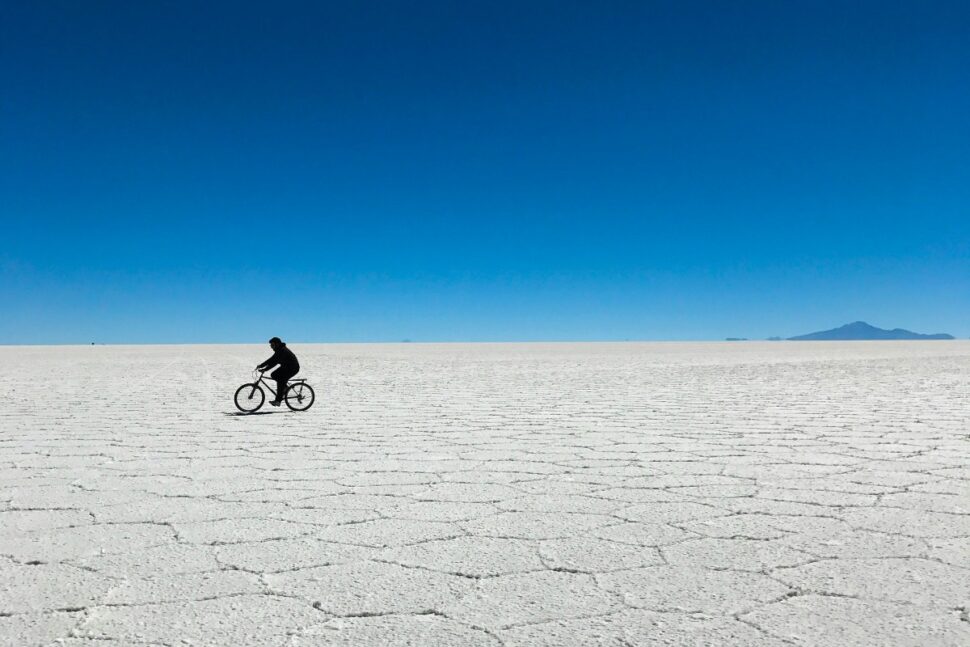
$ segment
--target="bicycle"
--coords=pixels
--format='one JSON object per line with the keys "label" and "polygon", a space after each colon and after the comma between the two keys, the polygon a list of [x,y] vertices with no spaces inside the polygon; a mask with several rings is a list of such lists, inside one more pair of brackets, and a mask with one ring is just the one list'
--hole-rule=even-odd
{"label": "bicycle", "polygon": [[[262,407],[265,401],[264,385],[268,389],[275,399],[277,394],[270,382],[265,376],[265,371],[253,370],[254,382],[244,384],[238,388],[234,396],[235,404],[239,410],[245,413],[254,413]],[[315,400],[315,394],[311,386],[307,384],[305,378],[289,380],[283,400],[291,411],[305,411],[311,407]]]}

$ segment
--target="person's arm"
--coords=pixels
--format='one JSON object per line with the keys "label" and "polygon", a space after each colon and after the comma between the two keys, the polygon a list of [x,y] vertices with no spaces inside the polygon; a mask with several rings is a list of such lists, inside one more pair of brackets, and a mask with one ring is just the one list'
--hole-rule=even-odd
{"label": "person's arm", "polygon": [[278,352],[274,352],[274,354],[268,359],[262,363],[257,366],[257,369],[263,370],[267,370],[271,367],[279,363]]}

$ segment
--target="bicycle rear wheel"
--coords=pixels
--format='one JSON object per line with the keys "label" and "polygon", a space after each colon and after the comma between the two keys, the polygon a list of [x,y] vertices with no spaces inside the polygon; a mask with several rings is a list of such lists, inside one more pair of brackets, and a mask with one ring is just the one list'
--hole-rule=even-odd
{"label": "bicycle rear wheel", "polygon": [[308,384],[301,382],[290,384],[286,392],[285,400],[287,407],[294,411],[304,411],[310,408],[315,400],[315,394],[312,388]]}
{"label": "bicycle rear wheel", "polygon": [[240,411],[247,413],[252,413],[260,409],[265,401],[265,395],[263,390],[257,382],[240,386],[237,390],[234,397],[235,404]]}

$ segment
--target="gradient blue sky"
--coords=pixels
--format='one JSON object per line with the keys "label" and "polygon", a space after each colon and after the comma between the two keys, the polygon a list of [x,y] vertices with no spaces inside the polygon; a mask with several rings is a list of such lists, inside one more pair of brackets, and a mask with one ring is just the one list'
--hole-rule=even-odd
{"label": "gradient blue sky", "polygon": [[273,334],[293,341],[714,339],[798,334],[862,319],[879,326],[970,334],[970,2],[871,1],[659,2],[38,2],[2,2],[0,27],[0,343],[264,341]]}

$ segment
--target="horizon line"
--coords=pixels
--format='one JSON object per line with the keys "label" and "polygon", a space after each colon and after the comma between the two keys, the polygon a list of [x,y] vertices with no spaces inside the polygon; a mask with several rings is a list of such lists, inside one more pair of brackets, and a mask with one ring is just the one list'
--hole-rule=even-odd
{"label": "horizon line", "polygon": [[[787,342],[803,343],[836,342],[943,342],[966,341],[970,338],[955,337],[951,339],[859,339],[801,340],[789,338],[730,338],[708,339],[616,339],[532,340],[409,340],[387,341],[295,341],[283,343],[305,345],[424,345],[447,344],[575,344],[676,343],[726,343],[735,344],[747,342],[753,343],[760,342],[768,343]],[[205,341],[203,342],[10,342],[0,342],[0,347],[34,347],[77,346],[81,347],[102,346],[162,346],[265,345],[265,341],[228,342],[216,341]]]}

